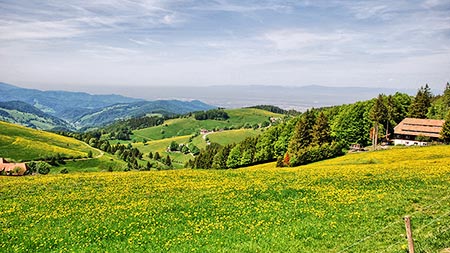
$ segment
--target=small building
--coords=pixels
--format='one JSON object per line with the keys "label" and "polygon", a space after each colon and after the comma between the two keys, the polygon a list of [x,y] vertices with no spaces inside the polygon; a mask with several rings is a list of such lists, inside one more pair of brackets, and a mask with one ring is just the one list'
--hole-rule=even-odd
{"label": "small building", "polygon": [[210,132],[206,129],[201,129],[200,132],[201,135],[204,135],[209,133]]}
{"label": "small building", "polygon": [[19,176],[20,176],[24,175],[27,170],[27,167],[25,163],[11,163],[7,162],[4,158],[0,158],[0,174],[6,175]]}
{"label": "small building", "polygon": [[403,145],[410,146],[414,145],[419,146],[427,146],[431,142],[439,142],[441,137],[441,131],[443,126],[445,122],[444,120],[424,119],[410,118],[404,118],[394,129],[394,140],[393,138],[394,145]]}
{"label": "small building", "polygon": [[349,152],[356,152],[365,151],[364,147],[362,147],[362,145],[355,143],[356,144],[351,144],[349,148]]}

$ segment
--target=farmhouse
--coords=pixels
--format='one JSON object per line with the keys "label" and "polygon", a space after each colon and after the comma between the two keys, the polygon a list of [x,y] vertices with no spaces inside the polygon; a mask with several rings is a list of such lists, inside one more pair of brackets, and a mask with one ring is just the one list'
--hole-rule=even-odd
{"label": "farmhouse", "polygon": [[443,120],[422,119],[412,118],[404,118],[394,129],[394,138],[393,140],[395,145],[401,145],[412,146],[410,145],[425,146],[430,142],[435,141],[440,141],[441,133],[442,128],[445,121]]}
{"label": "farmhouse", "polygon": [[11,163],[7,162],[4,158],[0,158],[0,174],[10,175],[19,176],[24,175],[24,174],[27,170],[26,164],[24,163]]}

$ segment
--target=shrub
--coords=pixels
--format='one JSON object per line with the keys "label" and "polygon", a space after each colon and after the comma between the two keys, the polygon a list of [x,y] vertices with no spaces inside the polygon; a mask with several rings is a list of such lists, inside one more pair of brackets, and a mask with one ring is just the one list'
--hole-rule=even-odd
{"label": "shrub", "polygon": [[27,175],[32,174],[37,172],[37,163],[33,161],[32,161],[28,163],[27,162],[27,167],[28,169],[26,173]]}
{"label": "shrub", "polygon": [[67,168],[63,168],[60,172],[62,174],[68,174],[69,172]]}
{"label": "shrub", "polygon": [[45,175],[49,173],[50,171],[51,166],[48,163],[40,161],[41,162],[37,162],[36,167],[38,173],[41,174]]}

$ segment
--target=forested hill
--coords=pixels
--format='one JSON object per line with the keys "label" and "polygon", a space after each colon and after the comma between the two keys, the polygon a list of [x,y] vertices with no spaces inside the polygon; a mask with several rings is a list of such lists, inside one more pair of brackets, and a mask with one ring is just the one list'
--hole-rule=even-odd
{"label": "forested hill", "polygon": [[29,89],[11,85],[10,84],[0,83],[0,102],[13,101],[21,101],[34,106],[43,111],[59,118],[71,121],[90,111],[119,103],[132,103],[143,100],[117,95],[96,95],[80,92],[56,91],[43,91],[35,89]]}
{"label": "forested hill", "polygon": [[70,130],[73,128],[67,122],[56,117],[46,113],[40,110],[33,106],[21,101],[11,101],[7,102],[0,102],[0,120],[18,124],[29,127],[38,129],[49,130],[53,130],[57,129],[62,130]]}
{"label": "forested hill", "polygon": [[166,100],[159,100],[157,101],[145,101],[123,104],[118,104],[99,109],[82,116],[75,121],[75,125],[79,127],[102,126],[113,122],[120,119],[127,118],[140,117],[145,115],[158,113],[167,116],[171,116],[179,114],[185,114],[191,112],[207,110],[215,108],[215,107],[196,100],[192,101]]}
{"label": "forested hill", "polygon": [[[55,127],[63,129],[104,126],[117,120],[135,117],[139,117],[144,115],[158,113],[166,116],[206,110],[216,108],[215,106],[209,105],[197,100],[191,101],[167,100],[147,101],[116,95],[93,95],[86,93],[78,92],[56,91],[44,91],[33,89],[27,89],[3,83],[0,83],[0,102],[4,102],[9,111],[3,111],[1,115],[3,120],[28,126],[41,129],[51,129]],[[16,115],[11,114],[11,110],[19,111],[26,107],[27,116],[18,121],[17,112]],[[46,122],[46,124],[38,123],[40,122]],[[18,104],[19,100],[22,104]],[[66,126],[64,122],[68,123]]]}

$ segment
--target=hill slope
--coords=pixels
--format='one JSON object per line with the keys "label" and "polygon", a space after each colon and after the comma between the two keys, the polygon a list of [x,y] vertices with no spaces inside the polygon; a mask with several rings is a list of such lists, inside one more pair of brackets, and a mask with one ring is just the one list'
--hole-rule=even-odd
{"label": "hill slope", "polygon": [[98,109],[118,103],[132,103],[142,100],[116,95],[93,95],[81,92],[55,91],[43,91],[35,89],[31,89],[23,88],[4,83],[0,83],[0,92],[3,96],[0,96],[0,101],[22,101],[34,106],[43,111],[57,117],[68,121],[72,121],[90,111]]}
{"label": "hill slope", "polygon": [[[93,95],[81,92],[53,91],[44,91],[33,89],[28,89],[22,88],[8,84],[0,83],[0,102],[20,101],[35,107],[43,112],[64,120],[78,128],[89,127],[96,127],[105,125],[119,119],[142,116],[147,114],[158,113],[165,115],[184,114],[190,112],[207,110],[215,108],[215,107],[196,100],[192,101],[168,100],[145,101],[140,99],[130,98],[118,95]],[[7,112],[0,112],[0,116],[4,119],[14,118]],[[16,123],[20,123],[29,126],[34,126],[29,123],[18,120],[8,120]],[[41,128],[46,129],[52,128],[40,122]],[[26,115],[25,119],[32,116]]]}
{"label": "hill slope", "polygon": [[207,110],[216,108],[196,100],[192,101],[164,100],[159,100],[157,101],[145,101],[123,104],[117,104],[96,110],[86,114],[75,120],[75,124],[78,126],[94,126],[105,125],[119,119],[143,116],[147,114],[159,113],[165,115],[184,114],[190,112]]}
{"label": "hill slope", "polygon": [[44,130],[61,129],[71,129],[72,127],[66,122],[56,117],[46,113],[40,110],[33,106],[21,101],[9,101],[7,102],[0,102],[0,120],[8,121],[8,122],[22,125],[28,127]]}
{"label": "hill slope", "polygon": [[[450,146],[438,146],[422,148],[408,148],[348,155],[331,160],[296,168],[275,168],[273,163],[235,170],[184,170],[149,172],[107,173],[93,173],[70,175],[51,175],[44,177],[0,178],[1,209],[5,215],[0,216],[0,222],[4,225],[4,239],[0,243],[0,249],[7,252],[16,250],[38,252],[50,248],[56,252],[69,248],[74,251],[104,251],[139,252],[148,250],[182,252],[195,250],[202,252],[374,252],[405,252],[406,246],[403,217],[411,214],[416,248],[417,252],[439,252],[448,246],[450,239],[450,192]],[[50,216],[47,210],[56,210]],[[22,215],[11,215],[18,211]]]}
{"label": "hill slope", "polygon": [[[190,134],[185,136],[178,136],[162,139],[149,141],[145,143],[139,142],[131,144],[132,146],[138,148],[144,155],[144,160],[149,160],[147,157],[148,153],[152,152],[153,153],[157,152],[163,157],[170,156],[175,168],[183,168],[187,161],[195,158],[190,153],[186,154],[179,152],[168,152],[167,149],[173,141],[179,144],[188,144],[191,138]],[[239,129],[235,130],[231,130],[211,133],[207,135],[210,141],[221,145],[225,145],[234,143],[238,143],[249,137],[254,137],[261,134],[261,130],[245,129]],[[207,143],[203,135],[199,135],[191,140],[192,144],[201,149],[206,149]],[[134,137],[138,139],[138,135]]]}
{"label": "hill slope", "polygon": [[13,124],[0,121],[0,157],[8,158],[14,160],[38,160],[49,156],[53,156],[58,153],[67,157],[87,157],[88,152],[92,150],[94,157],[100,153],[97,150],[80,141],[74,139],[43,131],[36,130]]}
{"label": "hill slope", "polygon": [[230,118],[227,120],[196,120],[192,117],[186,118],[180,118],[166,121],[163,125],[132,131],[136,137],[145,138],[152,140],[155,140],[179,136],[198,134],[201,129],[211,130],[215,129],[232,128],[241,128],[246,124],[251,127],[256,124],[260,124],[264,122],[268,122],[270,117],[280,118],[284,115],[274,113],[259,109],[249,108],[245,108],[241,109],[231,109],[225,110],[228,114]]}

